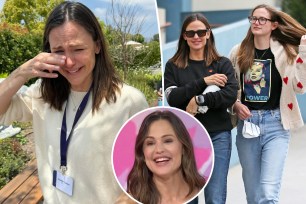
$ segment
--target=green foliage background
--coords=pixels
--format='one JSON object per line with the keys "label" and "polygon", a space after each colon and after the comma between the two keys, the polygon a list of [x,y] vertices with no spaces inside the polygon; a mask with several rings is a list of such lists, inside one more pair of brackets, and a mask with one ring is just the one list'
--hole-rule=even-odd
{"label": "green foliage background", "polygon": [[42,36],[39,34],[33,34],[21,29],[17,30],[15,25],[6,24],[2,24],[0,27],[0,73],[10,73],[19,66],[28,60],[32,58],[37,55],[40,51],[42,46]]}
{"label": "green foliage background", "polygon": [[0,153],[1,157],[0,162],[0,189],[16,175],[22,170],[26,162],[30,159],[26,154],[21,148],[20,143],[17,139],[13,138],[8,138],[6,139],[0,140]]}
{"label": "green foliage background", "polygon": [[290,15],[300,23],[306,28],[306,17],[305,13],[306,9],[306,1],[304,0],[283,0],[282,3],[282,10]]}
{"label": "green foliage background", "polygon": [[47,17],[53,8],[60,3],[65,0],[6,0],[2,11],[1,16],[2,21],[20,24],[18,23],[22,22],[24,27],[31,33],[39,33],[41,34]]}

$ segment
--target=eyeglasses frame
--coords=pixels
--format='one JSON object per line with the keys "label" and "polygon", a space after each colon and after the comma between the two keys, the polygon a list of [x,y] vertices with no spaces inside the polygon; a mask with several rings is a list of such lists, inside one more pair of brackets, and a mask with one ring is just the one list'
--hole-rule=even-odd
{"label": "eyeglasses frame", "polygon": [[[194,31],[196,30],[189,30],[187,31],[186,29],[184,33],[187,38],[194,38],[195,34],[199,35],[198,36],[198,37],[202,37],[206,36],[206,34],[212,29],[209,28],[205,29],[201,29]],[[202,36],[200,36],[198,32],[200,31],[204,31],[206,33]],[[193,36],[189,37],[186,33],[189,32],[193,32]]]}
{"label": "eyeglasses frame", "polygon": [[[267,22],[268,21],[272,22],[272,20],[264,17],[260,17],[258,18],[255,16],[248,16],[248,18],[249,22],[253,24],[257,22],[258,20],[259,25],[265,25]],[[264,19],[264,23],[262,23],[261,24],[260,19]]]}

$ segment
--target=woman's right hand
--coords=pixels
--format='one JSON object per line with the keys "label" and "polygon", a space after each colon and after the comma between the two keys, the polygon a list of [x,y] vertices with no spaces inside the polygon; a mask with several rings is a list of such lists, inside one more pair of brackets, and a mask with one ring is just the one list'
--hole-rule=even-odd
{"label": "woman's right hand", "polygon": [[54,78],[58,77],[58,73],[52,73],[59,70],[61,66],[65,65],[66,57],[53,53],[41,53],[29,60],[13,71],[4,81],[0,83],[0,115],[4,114],[7,110],[11,102],[13,95],[30,79],[35,77]]}
{"label": "woman's right hand", "polygon": [[205,77],[204,78],[205,83],[208,85],[215,85],[220,87],[224,87],[227,82],[227,76],[223,74],[215,74]]}
{"label": "woman's right hand", "polygon": [[233,108],[234,111],[237,115],[240,120],[245,120],[249,118],[250,116],[251,118],[251,113],[247,106],[246,106],[239,101],[236,101]]}
{"label": "woman's right hand", "polygon": [[57,78],[58,74],[53,72],[59,71],[60,67],[64,65],[65,63],[66,57],[64,56],[53,53],[49,53],[43,52],[34,57],[23,64],[19,67],[17,73],[14,73],[24,78],[25,82],[31,79],[32,78],[40,77],[45,78]]}

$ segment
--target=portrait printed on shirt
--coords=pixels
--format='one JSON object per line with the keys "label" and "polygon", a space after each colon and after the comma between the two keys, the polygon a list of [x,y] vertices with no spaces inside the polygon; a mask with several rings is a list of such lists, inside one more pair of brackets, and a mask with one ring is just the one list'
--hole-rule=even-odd
{"label": "portrait printed on shirt", "polygon": [[263,60],[259,60],[255,59],[253,64],[251,68],[245,73],[247,74],[243,74],[243,87],[245,95],[245,101],[254,102],[264,102],[268,101],[270,97],[271,81],[271,67],[272,61],[271,59]]}

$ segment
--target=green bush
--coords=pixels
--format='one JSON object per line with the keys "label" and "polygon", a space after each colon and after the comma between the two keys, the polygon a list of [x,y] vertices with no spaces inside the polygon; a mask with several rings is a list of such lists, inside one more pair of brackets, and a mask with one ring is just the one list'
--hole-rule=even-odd
{"label": "green bush", "polygon": [[8,75],[8,73],[0,73],[0,78],[6,78]]}
{"label": "green bush", "polygon": [[41,50],[42,44],[42,36],[35,34],[26,33],[12,30],[10,27],[5,27],[0,25],[0,54],[1,52],[0,59],[0,73],[10,73],[19,66],[28,60],[32,58],[38,54]]}
{"label": "green bush", "polygon": [[[157,99],[157,95],[155,91],[156,85],[162,78],[161,74],[151,74],[150,71],[138,69],[139,70],[131,70],[128,72],[128,76],[126,80],[124,81],[128,84],[140,90],[144,94],[146,98],[148,103],[151,104]],[[120,74],[123,75],[123,71],[119,70]]]}
{"label": "green bush", "polygon": [[135,57],[133,64],[131,66],[132,70],[133,68],[137,68],[138,66],[149,67],[154,65],[158,63],[160,63],[161,56],[160,51],[160,47],[159,42],[154,41],[150,41],[143,49],[142,48],[139,52]]}
{"label": "green bush", "polygon": [[22,171],[26,163],[30,159],[21,148],[21,146],[19,142],[14,138],[8,138],[6,139],[0,140],[0,153],[1,157],[0,162],[0,188],[1,188],[20,172]]}

